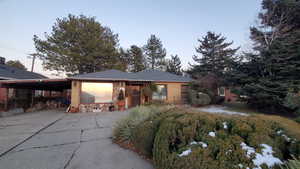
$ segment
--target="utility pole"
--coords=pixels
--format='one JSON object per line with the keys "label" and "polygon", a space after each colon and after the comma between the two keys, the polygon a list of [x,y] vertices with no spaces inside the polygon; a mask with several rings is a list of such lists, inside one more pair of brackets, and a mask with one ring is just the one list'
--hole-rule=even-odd
{"label": "utility pole", "polygon": [[[34,71],[34,67],[35,61],[37,54],[35,53],[31,53],[33,54],[29,54],[30,58],[32,58],[31,72],[33,72]],[[35,106],[34,105],[34,102],[35,90],[31,90],[31,107]]]}
{"label": "utility pole", "polygon": [[35,71],[34,70],[34,67],[35,61],[37,54],[34,53],[29,55],[33,58],[32,59],[31,72]]}

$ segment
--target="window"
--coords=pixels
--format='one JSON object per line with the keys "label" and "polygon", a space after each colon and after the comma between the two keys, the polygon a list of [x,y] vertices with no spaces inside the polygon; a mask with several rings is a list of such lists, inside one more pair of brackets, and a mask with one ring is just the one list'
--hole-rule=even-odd
{"label": "window", "polygon": [[152,99],[155,100],[166,100],[167,98],[167,85],[156,85],[157,87],[157,91],[155,92],[153,92]]}
{"label": "window", "polygon": [[113,86],[113,84],[111,83],[103,83],[83,82],[81,88],[81,103],[108,103],[112,102]]}
{"label": "window", "polygon": [[225,96],[225,87],[220,87],[219,89],[218,87],[218,92],[219,96]]}

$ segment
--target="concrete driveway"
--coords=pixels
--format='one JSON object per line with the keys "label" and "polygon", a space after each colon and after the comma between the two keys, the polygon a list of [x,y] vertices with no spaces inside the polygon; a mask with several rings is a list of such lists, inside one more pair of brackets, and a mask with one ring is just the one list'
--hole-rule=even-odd
{"label": "concrete driveway", "polygon": [[124,149],[113,143],[111,139],[113,126],[117,120],[121,118],[129,112],[82,113],[76,114],[67,114],[57,111],[45,111],[30,114],[26,114],[12,117],[0,118],[0,169],[153,169],[152,165],[131,151]]}

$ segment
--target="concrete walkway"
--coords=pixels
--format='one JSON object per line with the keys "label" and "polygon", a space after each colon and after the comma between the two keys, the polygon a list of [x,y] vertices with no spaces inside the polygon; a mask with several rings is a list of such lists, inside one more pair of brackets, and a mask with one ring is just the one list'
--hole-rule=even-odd
{"label": "concrete walkway", "polygon": [[[0,119],[0,144],[2,156],[0,156],[0,169],[89,169],[153,169],[152,165],[131,151],[121,148],[111,141],[113,126],[117,120],[125,116],[128,112],[83,113],[79,114],[66,114],[56,111],[48,111]],[[4,151],[8,153],[3,154]]]}

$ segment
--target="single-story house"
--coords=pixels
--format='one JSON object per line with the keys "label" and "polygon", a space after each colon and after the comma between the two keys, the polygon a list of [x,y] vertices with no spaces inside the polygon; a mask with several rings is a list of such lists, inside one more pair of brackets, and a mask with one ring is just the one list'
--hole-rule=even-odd
{"label": "single-story house", "polygon": [[[125,108],[128,108],[143,104],[152,100],[159,100],[164,102],[177,104],[186,102],[186,86],[191,80],[190,78],[176,75],[166,72],[155,70],[146,70],[135,73],[128,73],[116,70],[108,70],[106,71],[83,74],[67,78],[72,81],[71,89],[71,111],[79,111],[83,112],[96,111],[107,111],[111,108],[118,107],[118,99],[120,92],[124,93]],[[153,92],[151,96],[147,95],[145,89],[151,85],[156,85],[157,91]]]}
{"label": "single-story house", "polygon": [[[153,100],[158,100],[164,102],[176,104],[181,104],[186,103],[187,93],[187,84],[192,80],[189,78],[162,71],[154,70],[146,70],[135,73],[129,73],[116,70],[108,70],[94,73],[88,73],[62,79],[38,79],[8,80],[0,81],[0,85],[5,88],[40,90],[60,91],[71,90],[71,103],[67,111],[74,112],[107,111],[115,109],[121,109],[129,108],[149,102]],[[154,92],[148,90],[155,85],[157,90]],[[119,98],[123,95],[123,99]]]}

